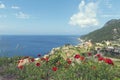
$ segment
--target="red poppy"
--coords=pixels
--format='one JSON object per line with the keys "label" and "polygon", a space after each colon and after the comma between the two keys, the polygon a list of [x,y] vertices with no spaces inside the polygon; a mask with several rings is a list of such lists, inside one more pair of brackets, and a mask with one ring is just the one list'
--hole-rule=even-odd
{"label": "red poppy", "polygon": [[81,55],[77,54],[73,57],[77,59],[81,57],[79,56]]}
{"label": "red poppy", "polygon": [[98,58],[103,56],[100,55],[102,54],[96,54],[95,56],[99,57]]}
{"label": "red poppy", "polygon": [[53,72],[54,71],[57,71],[59,69],[56,67],[52,67]]}
{"label": "red poppy", "polygon": [[103,57],[99,57],[98,60],[99,61],[105,60],[104,59]]}
{"label": "red poppy", "polygon": [[68,57],[67,62],[69,64],[73,63],[72,62]]}
{"label": "red poppy", "polygon": [[114,65],[113,61],[109,58],[106,58],[104,59],[105,63],[109,64]]}
{"label": "red poppy", "polygon": [[88,56],[92,56],[92,52],[91,54],[89,51]]}
{"label": "red poppy", "polygon": [[18,68],[22,70],[24,68],[21,64],[21,66],[18,66]]}
{"label": "red poppy", "polygon": [[40,64],[41,63],[36,63],[36,67],[37,65],[39,68]]}
{"label": "red poppy", "polygon": [[33,57],[31,60],[31,62],[34,62],[35,61]]}
{"label": "red poppy", "polygon": [[41,58],[41,61],[45,61],[48,62],[49,61],[49,57],[45,57],[47,58]]}
{"label": "red poppy", "polygon": [[84,56],[81,56],[80,59],[81,60],[83,61],[85,58]]}

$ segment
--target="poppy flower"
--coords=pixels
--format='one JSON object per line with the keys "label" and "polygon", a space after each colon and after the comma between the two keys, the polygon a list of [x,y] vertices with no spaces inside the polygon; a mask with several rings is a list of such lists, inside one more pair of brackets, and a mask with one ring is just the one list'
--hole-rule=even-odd
{"label": "poppy flower", "polygon": [[47,58],[41,58],[41,61],[45,61],[48,62],[49,61],[49,57],[45,57]]}
{"label": "poppy flower", "polygon": [[81,55],[77,54],[73,57],[77,59],[81,57],[79,56]]}
{"label": "poppy flower", "polygon": [[92,52],[91,54],[89,51],[88,56],[92,56]]}
{"label": "poppy flower", "polygon": [[22,64],[21,66],[18,66],[18,68],[22,70],[23,68]]}
{"label": "poppy flower", "polygon": [[39,68],[40,64],[41,63],[36,63],[36,67],[37,65]]}
{"label": "poppy flower", "polygon": [[56,67],[52,67],[53,72],[54,71],[57,71],[59,69]]}
{"label": "poppy flower", "polygon": [[95,56],[99,57],[98,58],[103,56],[100,55],[102,54],[96,54]]}
{"label": "poppy flower", "polygon": [[67,62],[69,64],[73,63],[72,62],[68,57]]}
{"label": "poppy flower", "polygon": [[113,61],[109,58],[106,58],[104,59],[105,63],[109,64],[114,65]]}
{"label": "poppy flower", "polygon": [[31,62],[34,62],[35,61],[33,57],[31,60]]}
{"label": "poppy flower", "polygon": [[103,57],[99,57],[98,60],[99,61],[105,60],[104,59]]}

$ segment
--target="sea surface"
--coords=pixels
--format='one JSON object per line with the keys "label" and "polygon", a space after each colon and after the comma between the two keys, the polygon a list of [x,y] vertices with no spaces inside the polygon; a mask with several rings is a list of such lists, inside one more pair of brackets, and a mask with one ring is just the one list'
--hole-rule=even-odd
{"label": "sea surface", "polygon": [[1,34],[0,39],[0,57],[5,56],[11,57],[14,56],[28,56],[37,57],[37,54],[45,55],[46,54],[53,48],[62,46],[66,44],[78,45],[76,44],[80,43],[77,38],[81,37],[79,36],[62,36],[64,35],[60,36],[61,35],[57,36],[58,35],[54,36],[46,36],[48,35],[42,36],[16,36],[8,35],[4,36],[6,35],[2,36]]}

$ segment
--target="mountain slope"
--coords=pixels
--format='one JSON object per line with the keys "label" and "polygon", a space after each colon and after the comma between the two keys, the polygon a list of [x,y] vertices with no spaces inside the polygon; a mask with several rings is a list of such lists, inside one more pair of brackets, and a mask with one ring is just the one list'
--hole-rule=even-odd
{"label": "mountain slope", "polygon": [[120,38],[120,19],[113,19],[109,21],[102,27],[102,28],[89,33],[89,34],[82,36],[81,37],[82,39],[89,40],[91,39],[93,42],[100,42],[104,40],[114,40]]}

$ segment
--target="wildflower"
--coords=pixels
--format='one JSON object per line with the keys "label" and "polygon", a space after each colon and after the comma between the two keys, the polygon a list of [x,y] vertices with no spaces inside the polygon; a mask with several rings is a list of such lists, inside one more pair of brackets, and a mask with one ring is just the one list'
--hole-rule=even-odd
{"label": "wildflower", "polygon": [[91,54],[89,51],[88,56],[92,56],[92,52]]}
{"label": "wildflower", "polygon": [[104,59],[103,57],[99,57],[98,60],[99,61],[105,60]]}
{"label": "wildflower", "polygon": [[81,57],[79,56],[81,55],[77,54],[73,57],[77,59]]}
{"label": "wildflower", "polygon": [[21,66],[18,66],[18,68],[22,70],[23,68],[22,64]]}
{"label": "wildflower", "polygon": [[95,56],[99,57],[97,58],[101,57],[101,54],[96,54]]}
{"label": "wildflower", "polygon": [[109,64],[114,65],[113,61],[109,58],[106,58],[104,59],[105,63]]}
{"label": "wildflower", "polygon": [[57,71],[58,69],[58,68],[54,66],[55,67],[52,67],[53,72],[54,71]]}
{"label": "wildflower", "polygon": [[69,64],[73,63],[72,62],[68,57],[67,62]]}
{"label": "wildflower", "polygon": [[45,61],[48,62],[49,61],[49,57],[45,57],[47,58],[41,58],[41,61]]}
{"label": "wildflower", "polygon": [[35,61],[33,57],[31,60],[31,62],[34,62]]}
{"label": "wildflower", "polygon": [[41,63],[36,63],[36,67],[37,65],[39,68],[40,64]]}
{"label": "wildflower", "polygon": [[70,60],[66,62],[69,64],[71,64],[73,62]]}
{"label": "wildflower", "polygon": [[22,66],[29,63],[29,61],[30,63],[29,58],[25,59],[22,59],[18,61],[18,65],[21,69],[21,65]]}

